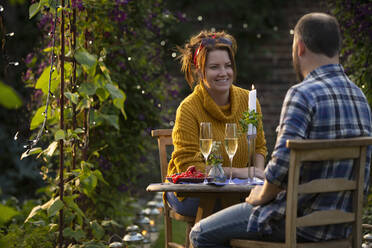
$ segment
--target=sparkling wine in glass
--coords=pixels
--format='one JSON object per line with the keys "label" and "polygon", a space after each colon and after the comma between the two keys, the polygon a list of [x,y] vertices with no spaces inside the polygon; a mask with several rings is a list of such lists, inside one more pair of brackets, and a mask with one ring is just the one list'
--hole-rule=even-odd
{"label": "sparkling wine in glass", "polygon": [[230,161],[230,171],[229,184],[234,184],[234,182],[232,180],[232,164],[233,158],[237,150],[238,146],[237,130],[237,126],[236,123],[227,123],[225,129],[225,148]]}
{"label": "sparkling wine in glass", "polygon": [[205,184],[208,182],[207,179],[207,160],[210,153],[212,149],[212,145],[213,141],[212,136],[212,130],[211,123],[209,122],[201,122],[200,125],[200,150],[203,155],[205,159],[206,164],[205,169],[205,175],[204,182]]}

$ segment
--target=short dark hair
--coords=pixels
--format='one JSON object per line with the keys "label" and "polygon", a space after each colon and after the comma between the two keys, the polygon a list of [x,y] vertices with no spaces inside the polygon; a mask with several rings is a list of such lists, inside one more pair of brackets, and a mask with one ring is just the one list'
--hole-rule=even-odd
{"label": "short dark hair", "polygon": [[299,36],[301,40],[305,43],[306,47],[315,53],[323,54],[329,57],[333,57],[340,52],[341,46],[341,34],[338,22],[336,18],[327,14],[323,13],[311,13],[303,16],[297,23],[294,30],[295,34]]}

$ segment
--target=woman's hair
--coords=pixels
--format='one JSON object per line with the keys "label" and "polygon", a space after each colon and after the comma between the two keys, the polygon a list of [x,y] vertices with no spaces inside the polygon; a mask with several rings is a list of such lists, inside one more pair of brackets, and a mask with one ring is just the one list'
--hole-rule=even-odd
{"label": "woman's hair", "polygon": [[200,77],[199,68],[201,71],[204,78],[205,75],[205,67],[207,56],[210,51],[219,50],[226,50],[228,54],[231,61],[234,73],[234,81],[236,78],[236,69],[235,56],[237,48],[236,42],[233,36],[228,34],[223,31],[218,32],[214,32],[203,30],[197,35],[191,37],[190,41],[185,44],[184,48],[177,47],[181,54],[178,58],[180,59],[182,64],[181,71],[185,73],[186,80],[191,88],[193,88],[194,83],[203,80]]}

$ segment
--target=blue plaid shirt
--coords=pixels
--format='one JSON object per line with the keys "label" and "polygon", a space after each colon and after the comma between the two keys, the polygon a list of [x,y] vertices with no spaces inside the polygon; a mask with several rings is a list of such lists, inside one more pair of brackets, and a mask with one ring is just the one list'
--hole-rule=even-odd
{"label": "blue plaid shirt", "polygon": [[[363,136],[372,136],[371,127],[371,111],[367,100],[363,93],[355,84],[351,82],[345,74],[342,66],[337,64],[331,64],[320,67],[309,73],[303,82],[292,87],[288,90],[282,108],[276,144],[270,161],[265,170],[266,180],[285,189],[287,185],[289,160],[289,151],[286,147],[286,139],[332,139]],[[272,224],[284,228],[286,203],[286,191],[281,191],[273,201],[265,205],[255,207],[250,217],[247,229],[250,232],[272,233]],[[317,210],[332,209],[340,209],[351,212],[351,192],[336,193],[308,194],[300,195],[298,201],[298,217]],[[320,175],[324,178],[352,178],[352,160],[344,160],[337,162],[328,161],[326,166],[303,166],[301,172],[301,183],[307,182]],[[335,225],[297,228],[297,234],[307,239],[315,241],[335,239],[347,237],[351,231],[350,226],[343,224]],[[368,146],[365,173],[364,189],[367,196],[370,174],[370,163],[372,146]]]}

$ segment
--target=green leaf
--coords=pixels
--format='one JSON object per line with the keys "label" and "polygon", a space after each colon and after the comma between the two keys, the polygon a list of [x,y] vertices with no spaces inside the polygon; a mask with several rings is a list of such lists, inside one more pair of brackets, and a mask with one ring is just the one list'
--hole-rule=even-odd
{"label": "green leaf", "polygon": [[50,205],[47,209],[48,216],[51,217],[53,216],[64,207],[64,204],[60,198],[58,197],[56,198],[52,201]]}
{"label": "green leaf", "polygon": [[125,119],[127,119],[127,116],[124,109],[124,103],[125,99],[121,98],[117,98],[113,100],[114,106],[118,108],[118,110],[119,108],[121,112]]}
{"label": "green leaf", "polygon": [[113,226],[119,228],[123,228],[123,226],[114,220],[103,220],[101,223],[102,226],[106,227]]}
{"label": "green leaf", "polygon": [[119,119],[117,115],[106,115],[102,114],[102,116],[110,125],[114,127],[118,130],[120,129],[119,124]]}
{"label": "green leaf", "polygon": [[0,204],[0,225],[1,225],[7,222],[12,219],[12,218],[20,213],[14,209],[10,207]]}
{"label": "green leaf", "polygon": [[[40,89],[42,90],[44,94],[48,94],[49,81],[50,73],[50,66],[47,66],[44,70],[40,77],[38,79],[35,86],[35,89]],[[53,94],[57,88],[60,82],[60,81],[58,78],[58,74],[55,69],[52,73],[51,83],[51,87],[50,90]]]}
{"label": "green leaf", "polygon": [[81,128],[77,128],[73,131],[77,134],[82,134],[86,132]]}
{"label": "green leaf", "polygon": [[72,103],[77,104],[79,100],[79,95],[77,93],[65,92],[64,94]]}
{"label": "green leaf", "polygon": [[57,130],[54,136],[55,137],[55,141],[62,140],[60,139],[65,139],[65,134],[64,130],[59,129],[58,132]]}
{"label": "green leaf", "polygon": [[96,90],[96,94],[101,102],[104,102],[109,96],[110,95],[108,91],[103,88],[99,88]]}
{"label": "green leaf", "polygon": [[78,221],[81,225],[83,223],[82,218],[86,218],[85,214],[84,213],[80,208],[74,201],[78,196],[79,195],[75,194],[70,196],[66,196],[65,195],[64,200],[67,206],[71,209],[77,214]]}
{"label": "green leaf", "polygon": [[111,84],[112,81],[111,80],[110,73],[108,69],[105,64],[101,61],[99,62],[99,66],[102,72],[106,78]]}
{"label": "green leaf", "polygon": [[6,108],[10,109],[14,109],[18,108],[22,105],[22,101],[14,89],[13,89],[7,85],[0,81],[0,105],[4,106]]}
{"label": "green leaf", "polygon": [[33,3],[29,8],[29,19],[33,18],[39,11],[40,10],[40,6],[39,3]]}
{"label": "green leaf", "polygon": [[34,154],[38,154],[38,153],[42,152],[42,148],[40,147],[37,147],[33,148],[24,152],[25,153],[22,153],[20,160],[22,160],[24,158]]}
{"label": "green leaf", "polygon": [[50,8],[55,9],[56,8],[59,1],[57,0],[48,0],[48,1]]}
{"label": "green leaf", "polygon": [[32,209],[30,213],[24,222],[25,223],[26,223],[39,212],[42,210],[42,206],[38,205],[39,206],[36,206]]}
{"label": "green leaf", "polygon": [[58,145],[58,142],[57,141],[53,141],[48,147],[48,148],[44,150],[44,152],[47,156],[51,157],[54,153],[54,152],[56,149]]}
{"label": "green leaf", "polygon": [[88,53],[86,50],[82,49],[76,52],[74,58],[75,56],[76,61],[84,67],[88,69],[88,70],[95,66],[96,66],[97,62],[97,56],[93,54]]}
{"label": "green leaf", "polygon": [[86,97],[84,98],[78,103],[77,108],[78,112],[80,110],[86,109],[89,109],[90,107],[91,102],[89,98]]}
{"label": "green leaf", "polygon": [[80,229],[78,229],[74,231],[71,227],[68,227],[63,230],[63,236],[67,238],[72,238],[77,242],[84,238],[85,238],[86,235],[84,231]]}
{"label": "green leaf", "polygon": [[97,178],[90,170],[86,170],[86,172],[83,172],[81,176],[80,177],[80,183],[82,191],[85,194],[92,199],[92,194],[94,191],[97,185]]}
{"label": "green leaf", "polygon": [[96,170],[93,171],[93,173],[98,179],[99,180],[106,184],[106,185],[110,185],[106,182],[108,181],[105,181],[101,172],[102,171],[100,171],[96,169]]}
{"label": "green leaf", "polygon": [[118,87],[113,84],[107,83],[105,86],[105,87],[108,91],[113,99],[116,98],[124,98],[125,100],[125,95],[123,91],[121,91]]}
{"label": "green leaf", "polygon": [[90,223],[92,229],[92,233],[97,240],[99,240],[103,237],[105,233],[104,230],[101,225],[98,224],[96,220],[92,221]]}
{"label": "green leaf", "polygon": [[[43,123],[44,119],[44,112],[46,107],[45,106],[41,106],[36,112],[31,121],[30,128],[30,130],[32,130],[36,128],[42,123]],[[51,119],[51,111],[49,106],[47,113],[48,115],[48,120]]]}
{"label": "green leaf", "polygon": [[79,90],[78,90],[80,94],[87,96],[94,95],[96,92],[96,86],[94,84],[90,83],[84,83],[80,85]]}

